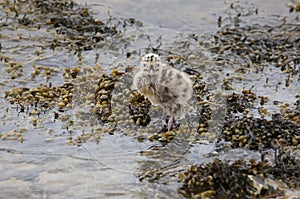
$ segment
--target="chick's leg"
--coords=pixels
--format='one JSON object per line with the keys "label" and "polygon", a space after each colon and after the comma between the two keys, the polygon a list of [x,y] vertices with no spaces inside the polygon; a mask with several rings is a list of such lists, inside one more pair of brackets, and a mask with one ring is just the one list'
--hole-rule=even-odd
{"label": "chick's leg", "polygon": [[174,116],[172,115],[171,115],[168,122],[168,131],[170,131],[173,125],[174,120]]}

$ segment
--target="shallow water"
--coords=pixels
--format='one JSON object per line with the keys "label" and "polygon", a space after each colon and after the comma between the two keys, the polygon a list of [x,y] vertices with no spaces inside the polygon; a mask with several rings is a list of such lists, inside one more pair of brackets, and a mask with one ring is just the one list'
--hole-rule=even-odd
{"label": "shallow water", "polygon": [[[93,75],[79,74],[78,87],[87,88],[85,93],[75,93],[73,107],[60,114],[73,119],[74,123],[68,126],[64,121],[54,119],[54,111],[48,111],[37,117],[38,123],[36,127],[25,113],[18,113],[17,105],[11,105],[4,97],[4,90],[10,90],[14,87],[34,87],[51,82],[53,86],[61,85],[65,80],[61,78],[65,67],[75,68],[78,64],[78,57],[68,50],[60,51],[45,50],[43,54],[37,57],[34,53],[40,49],[40,42],[35,38],[40,38],[44,41],[54,36],[45,30],[31,31],[25,29],[11,30],[6,28],[1,31],[2,54],[12,57],[23,64],[23,76],[12,81],[6,72],[6,68],[0,62],[0,114],[1,122],[0,133],[9,139],[0,139],[0,197],[25,198],[183,198],[176,191],[180,185],[177,181],[177,175],[179,171],[183,171],[188,165],[208,162],[216,156],[226,160],[243,158],[248,159],[252,158],[259,159],[260,155],[256,152],[245,150],[231,150],[219,154],[214,152],[214,144],[207,141],[192,143],[188,139],[183,141],[179,136],[167,145],[146,140],[139,142],[137,138],[140,131],[146,136],[149,132],[135,128],[126,133],[104,134],[96,143],[92,139],[79,146],[69,145],[67,141],[71,129],[74,137],[88,133],[98,128],[102,128],[91,112],[87,109],[82,101],[84,95],[92,94],[93,90],[88,88],[97,83],[97,79],[103,72],[108,72],[117,66],[121,72],[129,65],[138,65],[139,55],[145,52],[145,48],[160,45],[162,49],[181,54],[184,49],[174,48],[174,43],[184,41],[192,33],[201,35],[205,33],[213,33],[218,29],[217,22],[218,16],[228,14],[228,8],[232,2],[240,6],[241,12],[247,12],[255,7],[259,8],[259,15],[245,16],[241,19],[250,23],[273,24],[279,19],[276,15],[284,16],[289,14],[286,2],[280,0],[272,1],[262,1],[254,0],[243,3],[236,1],[182,1],[178,0],[158,1],[111,1],[105,0],[101,2],[78,0],[78,3],[87,4],[95,13],[95,17],[108,18],[108,12],[114,17],[134,18],[144,23],[144,27],[133,28],[124,32],[124,38],[131,40],[126,47],[122,46],[118,50],[105,48],[82,52],[84,69],[93,71]],[[249,89],[253,84],[258,95],[268,96],[272,100],[266,107],[273,112],[279,111],[271,102],[275,100],[291,103],[295,102],[295,93],[299,92],[297,85],[287,88],[280,86],[276,92],[274,87],[264,86],[265,78],[269,77],[271,81],[275,79],[285,79],[287,75],[281,74],[274,68],[261,74],[252,73],[241,81],[234,81],[235,90],[240,91],[244,88]],[[207,74],[203,79],[212,81],[210,87],[216,96],[220,96],[221,79],[224,75],[211,68],[207,67],[202,70]],[[32,81],[30,74],[33,70],[33,64],[38,65],[52,66],[54,70],[54,74],[49,81],[42,74]],[[211,131],[220,131],[224,119],[222,114],[217,115],[218,111],[224,111],[223,106],[224,98],[220,97],[220,105],[216,106],[215,122],[217,126],[211,127]],[[24,139],[23,143],[11,138],[22,129],[26,129],[22,132]],[[203,51],[207,60],[211,59],[208,53],[199,47],[194,47],[194,51]],[[226,67],[223,73],[234,73],[234,68]],[[101,71],[92,69],[96,62],[100,65]],[[126,58],[126,52],[137,52],[130,58]],[[21,42],[16,41],[20,34],[26,40]],[[291,82],[298,82],[297,77],[293,76]],[[181,13],[174,11],[181,9]]]}
{"label": "shallow water", "polygon": [[246,20],[250,22],[254,19],[256,20],[251,22],[273,23],[272,19],[270,19],[270,15],[281,15],[289,9],[285,6],[291,1],[286,1],[276,0],[271,2],[266,0],[262,1],[257,0],[253,0],[245,2],[235,1],[224,1],[214,0],[210,1],[202,0],[199,1],[195,0],[190,0],[186,1],[182,0],[154,0],[156,1],[148,0],[142,2],[131,0],[127,0],[123,1],[119,0],[105,0],[100,3],[96,0],[79,0],[78,2],[85,4],[85,3],[90,4],[99,16],[103,17],[107,17],[109,12],[112,15],[127,18],[134,18],[143,22],[145,27],[157,27],[170,29],[181,32],[190,33],[196,33],[201,34],[214,31],[218,28],[217,23],[218,17],[228,12],[227,8],[233,3],[238,5],[240,11],[245,14],[253,9],[253,6],[257,7],[262,15],[258,16],[251,16]]}

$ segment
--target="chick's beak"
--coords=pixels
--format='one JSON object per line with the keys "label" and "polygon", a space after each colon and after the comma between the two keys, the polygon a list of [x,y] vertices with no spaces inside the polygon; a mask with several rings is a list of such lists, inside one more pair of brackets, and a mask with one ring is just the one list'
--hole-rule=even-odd
{"label": "chick's beak", "polygon": [[154,72],[154,66],[152,65],[150,65],[150,72]]}

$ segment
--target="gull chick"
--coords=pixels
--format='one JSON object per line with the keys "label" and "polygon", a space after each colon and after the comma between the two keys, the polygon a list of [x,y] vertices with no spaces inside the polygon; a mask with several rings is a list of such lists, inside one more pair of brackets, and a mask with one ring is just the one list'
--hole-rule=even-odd
{"label": "gull chick", "polygon": [[174,120],[182,116],[187,110],[189,106],[189,101],[193,95],[193,83],[186,73],[177,70],[166,64],[162,63],[159,55],[153,53],[149,53],[144,56],[141,61],[140,65],[140,69],[134,77],[133,82],[133,87],[148,99],[149,99],[152,104],[160,106],[163,110],[165,114],[169,116],[168,127],[168,131],[170,131],[172,127]]}

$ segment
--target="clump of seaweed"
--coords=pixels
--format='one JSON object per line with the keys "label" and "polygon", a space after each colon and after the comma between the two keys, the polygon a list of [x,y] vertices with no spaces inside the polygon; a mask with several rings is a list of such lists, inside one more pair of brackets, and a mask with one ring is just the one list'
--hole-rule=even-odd
{"label": "clump of seaweed", "polygon": [[[66,47],[77,52],[84,50],[90,50],[97,46],[100,43],[106,40],[106,38],[110,38],[117,34],[127,26],[142,26],[142,23],[133,19],[116,20],[110,16],[108,20],[101,20],[93,17],[90,10],[87,6],[81,6],[70,0],[55,1],[55,0],[44,1],[40,0],[20,1],[13,1],[7,0],[0,4],[0,9],[6,13],[7,19],[1,22],[0,26],[9,26],[13,25],[17,28],[24,27],[37,30],[46,28],[50,33],[53,29],[58,36],[52,39],[48,45],[49,48],[54,50],[59,47]],[[17,26],[16,27],[16,22],[21,25]]]}
{"label": "clump of seaweed", "polygon": [[67,107],[71,106],[74,88],[74,84],[69,82],[62,85],[56,87],[52,87],[51,84],[49,86],[45,85],[40,85],[39,87],[35,88],[19,87],[21,88],[14,87],[11,91],[7,90],[5,92],[5,98],[12,104],[16,105],[20,112],[30,113],[29,110],[34,109],[31,114],[36,115],[36,112],[40,113],[41,112],[49,110],[57,107],[59,111],[63,111]]}
{"label": "clump of seaweed", "polygon": [[284,71],[291,74],[297,74],[297,66],[300,62],[299,53],[296,49],[299,49],[299,25],[283,22],[281,25],[277,26],[264,25],[264,27],[257,25],[240,25],[232,26],[229,24],[224,26],[211,38],[210,43],[204,42],[209,50],[216,55],[215,59],[221,64],[231,64],[240,65],[242,70],[252,67],[256,68],[257,71],[263,71],[264,67],[272,64]]}
{"label": "clump of seaweed", "polygon": [[152,103],[143,96],[136,91],[134,91],[129,97],[129,105],[130,119],[132,119],[136,125],[146,126],[146,125],[150,123],[151,119],[149,113],[150,108]]}
{"label": "clump of seaweed", "polygon": [[242,94],[238,94],[234,92],[230,94],[227,95],[228,113],[229,114],[242,113],[252,107],[254,107],[254,102],[256,99],[257,98],[255,92],[251,91],[253,87],[248,90],[243,89]]}
{"label": "clump of seaweed", "polygon": [[[292,156],[285,154],[286,156],[277,161],[276,165],[272,166],[267,162],[251,160],[247,162],[243,160],[238,160],[232,163],[226,162],[222,162],[221,160],[217,159],[205,165],[193,165],[187,171],[179,173],[178,180],[184,183],[179,190],[179,192],[188,198],[247,198],[273,196],[282,196],[286,187],[285,183],[291,188],[299,187],[300,167],[299,160]],[[283,182],[278,181],[280,178]]]}
{"label": "clump of seaweed", "polygon": [[234,148],[241,147],[245,147],[250,149],[257,150],[261,148],[272,148],[272,143],[277,141],[285,146],[299,146],[300,140],[300,134],[299,127],[290,121],[283,118],[278,114],[274,114],[272,120],[250,117],[245,116],[241,118],[233,118],[227,121],[224,126],[223,135],[226,141],[231,141]]}
{"label": "clump of seaweed", "polygon": [[96,85],[95,96],[95,112],[99,120],[105,123],[107,122],[112,113],[111,106],[111,99],[113,90],[118,79],[116,78],[121,75],[121,74],[116,71],[116,68],[113,72],[113,75],[103,74],[100,78],[97,87]]}

